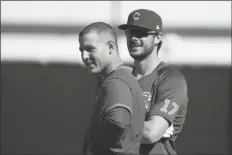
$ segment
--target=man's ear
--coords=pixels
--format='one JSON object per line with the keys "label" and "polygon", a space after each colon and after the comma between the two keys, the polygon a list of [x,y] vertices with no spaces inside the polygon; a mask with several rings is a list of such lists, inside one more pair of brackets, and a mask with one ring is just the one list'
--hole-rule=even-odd
{"label": "man's ear", "polygon": [[108,54],[112,54],[113,50],[115,50],[115,45],[112,41],[108,41],[107,43],[110,53]]}
{"label": "man's ear", "polygon": [[162,35],[161,34],[157,34],[159,35],[155,36],[154,41],[155,44],[158,44],[162,39]]}

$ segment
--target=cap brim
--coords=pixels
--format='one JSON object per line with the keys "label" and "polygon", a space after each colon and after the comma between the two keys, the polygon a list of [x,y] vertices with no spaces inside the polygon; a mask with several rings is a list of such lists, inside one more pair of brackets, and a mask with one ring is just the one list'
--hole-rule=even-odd
{"label": "cap brim", "polygon": [[125,30],[133,28],[141,29],[150,30],[150,29],[136,25],[128,24],[121,24],[123,25],[119,25],[118,28],[122,30]]}

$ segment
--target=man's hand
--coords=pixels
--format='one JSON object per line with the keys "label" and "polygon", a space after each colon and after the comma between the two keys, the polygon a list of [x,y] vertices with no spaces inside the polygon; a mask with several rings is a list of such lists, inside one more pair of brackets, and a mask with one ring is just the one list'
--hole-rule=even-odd
{"label": "man's hand", "polygon": [[163,136],[161,137],[165,138],[168,138],[172,136],[174,131],[173,125],[171,125],[165,132]]}

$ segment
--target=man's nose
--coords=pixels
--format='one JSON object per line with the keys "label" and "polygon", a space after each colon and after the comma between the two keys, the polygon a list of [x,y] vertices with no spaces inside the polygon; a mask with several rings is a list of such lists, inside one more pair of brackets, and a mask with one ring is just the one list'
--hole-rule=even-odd
{"label": "man's nose", "polygon": [[130,38],[131,42],[133,42],[138,43],[139,41],[139,39],[137,37],[133,36],[131,36],[131,40]]}
{"label": "man's nose", "polygon": [[85,60],[89,58],[89,53],[87,51],[83,50],[82,53],[82,59]]}

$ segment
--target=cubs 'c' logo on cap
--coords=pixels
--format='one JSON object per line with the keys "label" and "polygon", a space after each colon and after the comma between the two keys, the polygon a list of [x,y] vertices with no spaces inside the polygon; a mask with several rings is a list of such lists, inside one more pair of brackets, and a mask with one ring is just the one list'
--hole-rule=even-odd
{"label": "cubs 'c' logo on cap", "polygon": [[139,11],[138,13],[137,11],[133,16],[134,21],[135,20],[138,20],[140,15]]}
{"label": "cubs 'c' logo on cap", "polygon": [[157,25],[156,28],[157,29],[159,30],[159,28],[160,30],[159,25]]}

